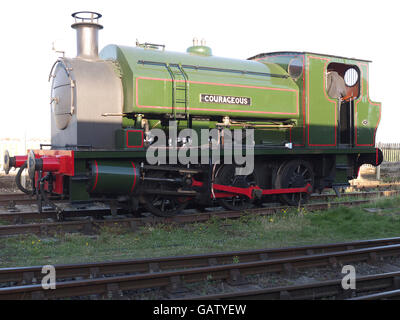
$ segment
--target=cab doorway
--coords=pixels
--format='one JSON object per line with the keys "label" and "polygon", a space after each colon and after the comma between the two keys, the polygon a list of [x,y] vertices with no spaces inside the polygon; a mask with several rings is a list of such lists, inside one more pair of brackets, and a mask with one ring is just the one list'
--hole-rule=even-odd
{"label": "cab doorway", "polygon": [[327,81],[326,86],[328,95],[332,98],[336,99],[337,103],[337,135],[339,147],[352,147],[354,144],[354,103],[359,97],[360,91],[359,70],[357,66],[338,63],[330,63],[327,68]]}

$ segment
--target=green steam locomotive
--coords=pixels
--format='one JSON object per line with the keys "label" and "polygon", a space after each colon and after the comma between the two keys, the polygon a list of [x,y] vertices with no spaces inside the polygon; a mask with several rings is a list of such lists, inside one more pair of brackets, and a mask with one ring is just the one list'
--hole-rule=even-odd
{"label": "green steam locomotive", "polygon": [[163,45],[136,42],[136,48],[109,44],[98,54],[98,31],[103,28],[98,22],[101,14],[90,12],[76,12],[73,27],[77,33],[77,58],[62,57],[55,62],[50,74],[52,82],[51,101],[51,143],[22,156],[5,155],[5,172],[13,167],[28,171],[33,185],[22,186],[19,172],[16,182],[24,192],[37,194],[40,211],[44,205],[56,206],[49,198],[56,195],[82,205],[97,201],[109,202],[112,208],[126,207],[133,211],[147,210],[158,216],[177,215],[187,206],[202,207],[218,204],[230,210],[240,210],[278,200],[290,205],[305,203],[312,192],[347,186],[349,180],[357,177],[360,166],[364,164],[379,165],[383,159],[382,152],[375,147],[375,137],[381,114],[381,104],[370,101],[368,85],[368,65],[371,61],[305,52],[277,52],[260,54],[245,60],[215,57],[205,43],[195,41],[186,53],[169,52]]}

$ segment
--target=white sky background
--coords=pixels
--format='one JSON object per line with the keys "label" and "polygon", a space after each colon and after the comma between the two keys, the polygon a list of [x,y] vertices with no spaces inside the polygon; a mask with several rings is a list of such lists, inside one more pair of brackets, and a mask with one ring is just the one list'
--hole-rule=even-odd
{"label": "white sky background", "polygon": [[400,142],[399,123],[400,118],[399,91],[399,36],[400,29],[399,8],[394,1],[313,1],[309,0],[295,1],[284,0],[274,1],[222,1],[212,0],[180,1],[176,0],[158,1],[143,0],[139,1],[104,0],[34,1],[1,1],[0,33],[1,37],[0,64],[0,137],[22,138],[26,132],[27,138],[50,138],[50,85],[47,81],[51,66],[58,55],[51,50],[52,42],[56,40],[57,48],[66,51],[66,56],[76,56],[76,45],[75,30],[69,28],[73,21],[71,12],[87,10],[101,12],[104,16],[100,21],[104,28],[99,35],[99,49],[110,43],[135,46],[135,41],[165,44],[167,50],[185,52],[194,37],[206,40],[216,56],[244,59],[259,53],[286,50],[315,52],[373,60],[370,66],[370,96],[373,101],[382,102],[382,116],[377,141],[390,142]]}

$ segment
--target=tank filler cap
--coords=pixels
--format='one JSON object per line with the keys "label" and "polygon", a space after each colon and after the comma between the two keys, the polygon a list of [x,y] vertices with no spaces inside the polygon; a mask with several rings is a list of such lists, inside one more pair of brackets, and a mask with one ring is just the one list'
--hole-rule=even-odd
{"label": "tank filler cap", "polygon": [[202,39],[200,45],[199,44],[197,39],[195,37],[193,40],[193,46],[192,46],[187,49],[187,53],[192,54],[204,56],[210,56],[212,55],[212,51],[211,48],[205,45],[206,43],[204,39]]}

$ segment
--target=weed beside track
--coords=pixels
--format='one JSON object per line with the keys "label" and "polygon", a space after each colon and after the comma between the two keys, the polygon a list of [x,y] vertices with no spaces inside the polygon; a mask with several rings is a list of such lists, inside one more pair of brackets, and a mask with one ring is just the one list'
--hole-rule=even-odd
{"label": "weed beside track", "polygon": [[172,255],[199,254],[208,252],[278,247],[378,238],[397,236],[400,228],[400,196],[388,199],[383,199],[357,207],[342,207],[311,213],[303,209],[292,209],[269,216],[246,215],[234,220],[222,219],[215,217],[203,223],[194,223],[182,225],[170,224],[144,225],[133,231],[122,228],[104,227],[95,235],[72,234],[66,233],[43,237],[32,235],[22,235],[10,238],[4,238],[0,243],[0,266],[5,267],[44,264],[52,264],[86,262]]}

